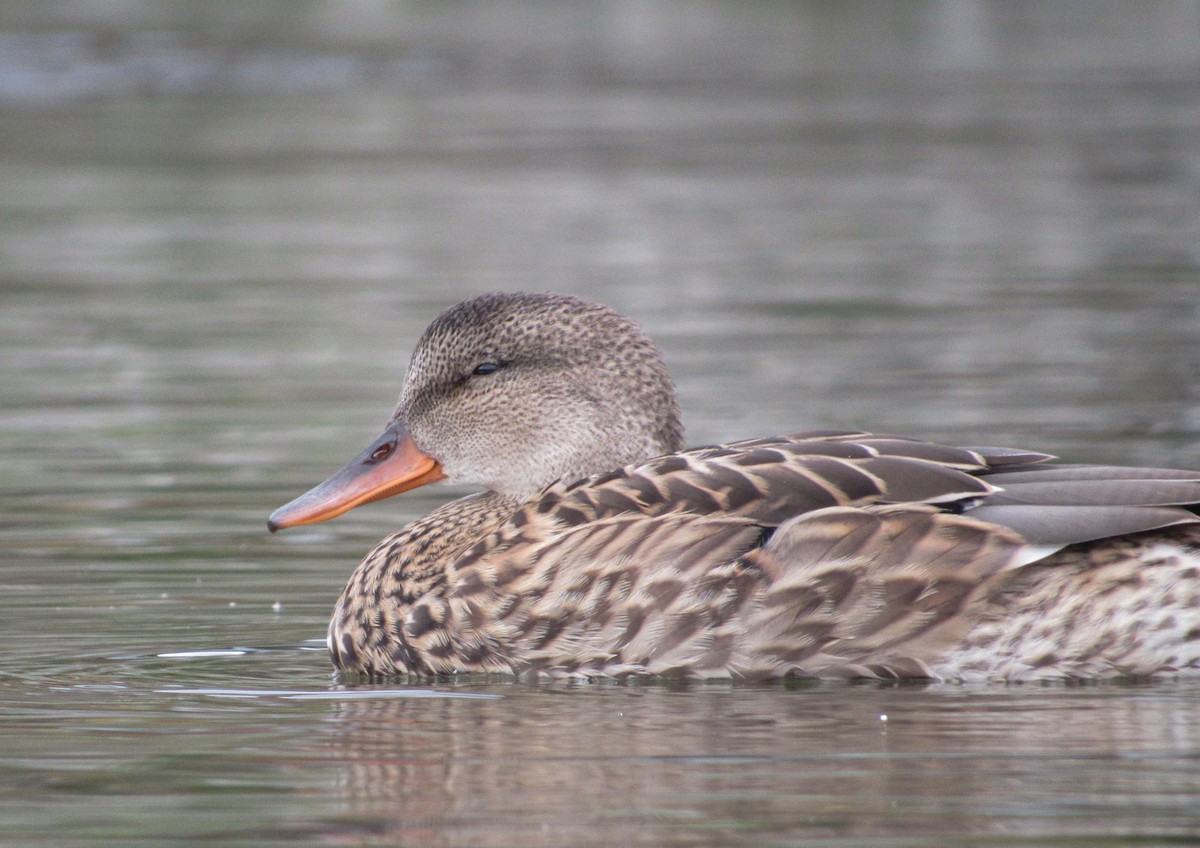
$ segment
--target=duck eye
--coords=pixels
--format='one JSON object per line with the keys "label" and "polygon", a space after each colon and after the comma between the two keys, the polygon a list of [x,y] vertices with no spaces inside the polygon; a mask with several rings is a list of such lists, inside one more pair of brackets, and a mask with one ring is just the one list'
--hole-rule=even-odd
{"label": "duck eye", "polygon": [[472,372],[472,376],[483,376],[491,374],[499,370],[500,366],[497,362],[484,362],[474,368]]}

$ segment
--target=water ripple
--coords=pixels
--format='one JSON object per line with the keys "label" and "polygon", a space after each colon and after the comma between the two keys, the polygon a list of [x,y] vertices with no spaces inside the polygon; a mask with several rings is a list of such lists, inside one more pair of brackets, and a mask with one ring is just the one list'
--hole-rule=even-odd
{"label": "water ripple", "polygon": [[196,688],[192,689],[166,689],[156,690],[156,694],[173,695],[199,695],[222,698],[254,699],[275,698],[287,700],[324,701],[394,699],[430,699],[502,700],[504,696],[496,694],[448,692],[440,690],[414,689],[327,690],[246,689],[242,688]]}

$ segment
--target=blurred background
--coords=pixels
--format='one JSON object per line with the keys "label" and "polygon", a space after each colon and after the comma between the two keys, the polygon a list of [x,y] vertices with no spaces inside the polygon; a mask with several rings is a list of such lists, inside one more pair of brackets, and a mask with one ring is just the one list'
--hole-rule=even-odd
{"label": "blurred background", "polygon": [[7,367],[2,444],[27,472],[45,460],[44,445],[152,464],[236,454],[228,473],[282,476],[295,467],[289,449],[345,451],[343,425],[364,436],[387,416],[414,337],[439,309],[473,292],[498,289],[564,290],[607,302],[639,319],[664,346],[679,380],[693,443],[811,427],[873,428],[969,442],[991,440],[1155,463],[1194,461],[1200,441],[1200,275],[1200,5],[1190,0],[1114,3],[658,2],[180,2],[9,0],[0,11],[0,347]]}
{"label": "blurred background", "polygon": [[442,486],[272,541],[262,532],[265,515],[355,454],[389,416],[414,340],[436,312],[472,293],[502,289],[559,290],[605,302],[641,321],[664,348],[678,382],[691,444],[815,428],[858,428],[973,444],[1010,444],[1093,461],[1196,466],[1200,450],[1200,3],[764,2],[524,2],[9,0],[0,9],[0,444],[1,536],[16,558],[103,555],[125,564],[148,551],[202,570],[221,560],[262,563],[265,585],[305,543],[366,543],[448,495]]}
{"label": "blurred background", "polygon": [[[264,516],[359,450],[388,416],[414,340],[435,313],[468,294],[497,289],[560,290],[606,302],[640,320],[663,346],[678,381],[691,444],[819,427],[866,428],[970,444],[1014,444],[1087,460],[1196,465],[1200,450],[1200,3],[740,2],[216,2],[9,0],[0,10],[0,333],[4,386],[0,420],[5,537],[16,554],[44,556],[101,544],[113,558],[152,550],[271,558],[300,542],[263,542]],[[374,536],[446,495],[442,489],[357,513],[321,533]]]}
{"label": "blurred background", "polygon": [[[517,844],[565,844],[562,818],[595,816],[596,844],[716,844],[774,832],[786,845],[827,828],[869,839],[908,833],[1184,832],[1194,827],[1196,714],[1190,690],[1007,691],[960,699],[941,690],[823,690],[822,695],[721,689],[679,700],[665,690],[597,690],[570,707],[535,689],[499,687],[493,703],[400,701],[393,712],[287,701],[287,691],[331,686],[321,641],[331,605],[355,562],[378,538],[456,491],[434,486],[315,527],[268,537],[265,516],[357,453],[389,416],[414,340],[437,312],[471,293],[503,289],[559,290],[605,302],[638,319],[662,345],[677,380],[691,444],[830,426],[1046,450],[1074,460],[1200,466],[1200,4],[1194,0],[885,2],[310,0],[5,0],[0,7],[0,661],[0,819],[7,838],[68,846],[189,834],[200,839],[360,844],[355,823],[441,845],[446,814],[471,844],[514,844],[488,830],[498,819],[524,831]],[[581,720],[604,750],[700,752],[704,765],[596,761],[572,777],[537,752],[578,751]],[[785,736],[797,751],[829,739],[828,760],[775,760]],[[1076,725],[1082,702],[1092,719],[1061,760],[1062,728]],[[270,692],[230,706],[203,687]],[[516,774],[546,776],[538,791],[505,791]],[[988,754],[924,767],[921,756],[974,751]],[[895,822],[914,794],[934,812]],[[1168,752],[1164,758],[1107,758],[1114,752]],[[1037,756],[1004,761],[1018,740]],[[623,774],[645,781],[617,796]]]}

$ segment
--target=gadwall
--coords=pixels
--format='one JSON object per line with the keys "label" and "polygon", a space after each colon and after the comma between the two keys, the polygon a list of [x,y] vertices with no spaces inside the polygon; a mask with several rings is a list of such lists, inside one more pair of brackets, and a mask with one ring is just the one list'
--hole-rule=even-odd
{"label": "gadwall", "polygon": [[272,514],[270,530],[326,520],[357,506],[446,478],[485,490],[442,506],[382,541],[359,565],[337,603],[327,641],[336,667],[373,677],[488,672],[530,677],[672,676],[762,679],[790,676],[1016,680],[1184,674],[1200,672],[1200,472],[1053,463],[1047,454],[1000,448],[962,448],[869,433],[821,431],[682,450],[682,428],[673,385],[659,350],[636,324],[603,306],[555,294],[504,293],[476,296],[441,313],[419,339],[393,417],[381,436],[334,476]]}

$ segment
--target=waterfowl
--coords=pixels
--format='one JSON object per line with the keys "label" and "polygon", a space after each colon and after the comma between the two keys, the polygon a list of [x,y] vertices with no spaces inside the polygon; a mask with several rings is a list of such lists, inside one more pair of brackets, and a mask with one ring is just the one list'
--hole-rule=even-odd
{"label": "waterfowl", "polygon": [[359,565],[339,599],[329,629],[329,650],[337,668],[374,677],[472,672],[585,677],[661,675],[755,679],[800,676],[961,679],[1088,678],[1200,673],[1200,472],[1055,463],[1047,454],[1013,449],[950,446],[870,433],[820,431],[683,450],[683,430],[672,381],[658,348],[634,322],[601,305],[556,294],[504,293],[475,296],[439,314],[416,344],[395,412],[383,433],[335,475],[271,515],[270,530],[326,520],[357,506],[446,478],[480,487],[482,492],[452,501],[383,540]]}

